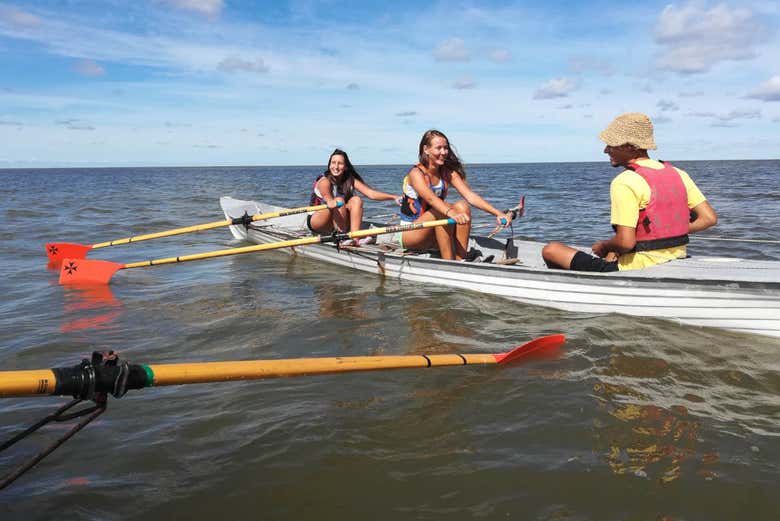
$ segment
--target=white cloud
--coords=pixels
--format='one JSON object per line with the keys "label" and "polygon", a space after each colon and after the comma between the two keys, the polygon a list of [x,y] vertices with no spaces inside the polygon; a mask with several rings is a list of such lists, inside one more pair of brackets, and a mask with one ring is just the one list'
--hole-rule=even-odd
{"label": "white cloud", "polygon": [[434,58],[438,61],[445,61],[466,62],[470,60],[469,52],[466,48],[465,43],[462,39],[455,37],[442,42],[433,52]]}
{"label": "white cloud", "polygon": [[755,88],[748,97],[758,99],[765,101],[780,101],[780,75],[776,75]]}
{"label": "white cloud", "polygon": [[418,112],[414,111],[406,111],[397,113],[396,112],[396,116],[401,117],[407,117],[416,116]]}
{"label": "white cloud", "polygon": [[671,100],[666,100],[662,99],[658,101],[657,106],[663,111],[675,111],[679,110],[679,106]]}
{"label": "white cloud", "polygon": [[683,91],[678,93],[679,98],[680,97],[700,97],[704,95],[704,91]]}
{"label": "white cloud", "polygon": [[84,59],[76,63],[74,67],[76,71],[80,74],[84,76],[93,77],[101,76],[105,74],[105,70],[103,67],[93,60]]}
{"label": "white cloud", "polygon": [[512,59],[512,55],[510,51],[506,49],[494,49],[488,53],[488,59],[496,63],[504,63],[508,62]]}
{"label": "white cloud", "polygon": [[193,12],[210,17],[216,17],[220,14],[224,4],[224,0],[161,0],[163,3],[168,4],[176,8]]}
{"label": "white cloud", "polygon": [[224,72],[234,72],[239,71],[261,73],[265,73],[269,71],[268,67],[264,62],[262,58],[258,58],[254,61],[244,59],[236,55],[232,55],[224,58],[217,65],[217,69]]}
{"label": "white cloud", "polygon": [[359,85],[356,83],[350,83],[345,87],[349,90],[359,90]]}
{"label": "white cloud", "polygon": [[10,6],[4,6],[0,5],[0,24],[4,24],[16,29],[33,28],[41,25],[41,19],[29,13]]}
{"label": "white cloud", "polygon": [[671,118],[664,116],[656,116],[652,118],[652,120],[653,124],[658,125],[667,124],[672,122],[673,121]]}
{"label": "white cloud", "polygon": [[565,97],[570,93],[577,89],[578,85],[576,81],[569,78],[562,77],[549,80],[540,87],[535,93],[533,97],[535,99],[549,99]]}
{"label": "white cloud", "polygon": [[755,49],[756,45],[766,40],[768,35],[766,28],[754,19],[752,11],[745,8],[730,8],[722,3],[708,10],[702,2],[694,1],[682,7],[671,4],[664,8],[658,20],[655,39],[662,48],[656,62],[659,68],[685,74],[703,73],[719,62],[730,60],[736,61],[752,59],[756,54]]}
{"label": "white cloud", "polygon": [[475,89],[476,85],[475,81],[470,77],[464,77],[454,81],[453,88],[460,90]]}
{"label": "white cloud", "polygon": [[712,119],[718,120],[712,126],[732,126],[732,121],[743,119],[761,119],[761,110],[753,109],[736,109],[727,113],[703,112],[689,112],[687,115],[691,117],[714,118]]}
{"label": "white cloud", "polygon": [[4,120],[0,120],[0,126],[20,126],[24,125],[22,123],[18,121]]}

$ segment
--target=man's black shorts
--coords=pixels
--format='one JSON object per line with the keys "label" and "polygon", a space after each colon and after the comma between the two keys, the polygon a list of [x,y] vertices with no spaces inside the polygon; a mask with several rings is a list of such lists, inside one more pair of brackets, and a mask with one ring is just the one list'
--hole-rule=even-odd
{"label": "man's black shorts", "polygon": [[601,258],[578,251],[572,259],[570,269],[574,271],[599,272],[611,272],[618,271],[618,261],[608,262]]}

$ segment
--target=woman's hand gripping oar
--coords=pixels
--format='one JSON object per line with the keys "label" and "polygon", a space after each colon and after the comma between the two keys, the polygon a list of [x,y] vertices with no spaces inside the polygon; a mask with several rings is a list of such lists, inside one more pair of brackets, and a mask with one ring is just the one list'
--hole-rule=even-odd
{"label": "woman's hand gripping oar", "polygon": [[[504,213],[511,213],[513,222],[518,219],[524,215],[524,207],[525,195],[522,195],[518,204],[518,205],[513,208],[505,210]],[[496,226],[494,230],[488,235],[488,238],[492,238],[504,228],[508,225],[506,224],[502,218],[502,224],[505,226]]]}
{"label": "woman's hand gripping oar", "polygon": [[[295,208],[261,214],[250,215],[246,214],[240,217],[153,233],[88,245],[73,243],[46,243],[46,252],[50,263],[57,263],[67,259],[84,259],[90,250],[95,249],[126,244],[176,235],[206,230],[233,225],[247,225],[252,222],[327,209],[327,204]],[[338,201],[337,207],[343,206],[344,202]]]}
{"label": "woman's hand gripping oar", "polygon": [[335,233],[243,247],[219,250],[209,252],[123,264],[100,260],[80,259],[64,259],[61,266],[59,284],[107,284],[115,272],[121,269],[135,268],[190,261],[290,247],[332,242],[339,243],[348,239],[358,239],[364,237],[446,225],[451,224],[456,224],[452,218],[433,221],[375,228],[344,233]]}

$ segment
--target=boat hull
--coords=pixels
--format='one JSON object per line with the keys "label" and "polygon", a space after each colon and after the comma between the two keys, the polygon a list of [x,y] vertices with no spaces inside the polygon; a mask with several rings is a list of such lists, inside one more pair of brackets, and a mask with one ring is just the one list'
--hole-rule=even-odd
{"label": "boat hull", "polygon": [[[517,241],[519,264],[465,263],[372,248],[339,249],[329,243],[286,248],[282,251],[357,270],[424,284],[433,284],[498,296],[519,302],[576,312],[621,314],[664,319],[690,325],[712,327],[780,338],[780,284],[771,280],[780,273],[780,262],[733,259],[695,259],[689,264],[651,272],[656,268],[610,274],[583,273],[549,269],[543,266],[540,255],[542,243]],[[248,230],[242,227],[230,226],[235,238],[256,243],[266,243],[289,239],[292,234],[298,234],[305,217],[292,216],[281,223]],[[227,217],[236,217],[237,212],[269,211],[270,206],[223,197],[221,203]],[[503,246],[499,241],[476,237],[476,245],[483,250]],[[734,271],[749,273],[751,266],[757,272],[750,276],[743,274],[738,280],[723,277]],[[712,278],[702,274],[711,265]]]}

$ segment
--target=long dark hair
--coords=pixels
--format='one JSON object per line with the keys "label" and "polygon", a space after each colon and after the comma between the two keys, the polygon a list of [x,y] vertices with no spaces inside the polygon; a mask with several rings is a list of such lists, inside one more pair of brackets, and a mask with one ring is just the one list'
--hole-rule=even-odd
{"label": "long dark hair", "polygon": [[464,180],[467,176],[463,165],[454,148],[445,134],[432,128],[424,133],[420,142],[418,158],[420,163],[429,168],[428,158],[424,151],[425,146],[430,146],[433,138],[438,137],[444,138],[447,142],[449,148],[449,152],[444,165],[445,169],[451,172],[458,172]]}
{"label": "long dark hair", "polygon": [[[326,168],[323,175],[329,179],[333,186],[336,186],[338,193],[344,196],[345,200],[349,199],[353,194],[354,184],[355,179],[363,182],[362,178],[358,173],[352,164],[346,152],[337,148],[332,153],[329,158]],[[330,173],[330,163],[334,155],[340,155],[344,158],[346,167],[344,173],[338,177],[334,176]]]}

